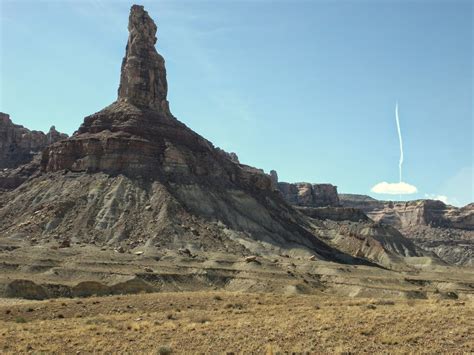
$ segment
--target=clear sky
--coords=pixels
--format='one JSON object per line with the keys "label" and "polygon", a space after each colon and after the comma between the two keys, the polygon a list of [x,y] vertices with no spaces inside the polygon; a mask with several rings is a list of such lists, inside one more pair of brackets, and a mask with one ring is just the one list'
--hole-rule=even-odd
{"label": "clear sky", "polygon": [[[166,58],[171,110],[177,118],[221,148],[236,152],[243,163],[278,172],[281,181],[329,182],[337,185],[340,192],[368,194],[383,199],[399,197],[372,194],[370,188],[381,181],[398,182],[399,145],[395,117],[395,105],[398,100],[404,147],[403,180],[418,187],[418,193],[402,197],[408,199],[442,196],[457,205],[473,202],[473,0],[286,1],[155,1],[141,1],[158,26],[157,50]],[[1,75],[0,110],[10,114],[13,121],[32,129],[47,130],[51,125],[70,135],[86,117],[116,100],[121,61],[125,51],[130,1],[106,0],[0,0]]]}

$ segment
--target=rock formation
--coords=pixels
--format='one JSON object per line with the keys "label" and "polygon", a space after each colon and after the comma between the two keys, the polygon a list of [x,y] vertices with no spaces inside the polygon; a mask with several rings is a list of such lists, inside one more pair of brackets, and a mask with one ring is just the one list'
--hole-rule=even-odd
{"label": "rock formation", "polygon": [[369,219],[362,210],[356,208],[342,207],[334,207],[330,206],[324,207],[310,207],[294,206],[297,210],[312,218],[324,220],[343,221],[350,221],[355,222],[364,221],[368,221]]}
{"label": "rock formation", "polygon": [[[403,263],[406,257],[427,257],[426,253],[395,231],[365,220],[345,228],[346,222],[323,221],[298,211],[286,202],[281,195],[301,206],[335,206],[339,204],[336,187],[328,184],[277,184],[282,193],[275,191],[276,174],[267,175],[262,170],[239,163],[237,156],[219,149],[171,115],[169,108],[164,60],[155,50],[156,26],[142,6],[133,5],[129,19],[129,36],[122,66],[117,100],[102,110],[87,117],[74,136],[47,146],[39,157],[8,177],[14,190],[0,193],[0,271],[13,272],[9,263],[20,265],[19,270],[32,270],[27,277],[40,273],[39,279],[56,285],[77,275],[76,282],[110,279],[128,273],[136,277],[137,271],[130,270],[130,265],[147,266],[147,270],[140,280],[153,285],[153,291],[177,277],[192,277],[197,284],[226,286],[231,290],[262,290],[261,278],[255,276],[262,264],[273,264],[273,284],[284,288],[300,284],[293,271],[286,269],[288,262],[275,266],[275,258],[316,261],[363,265],[411,268]],[[100,271],[81,261],[95,255],[108,267]],[[304,265],[305,288],[321,286],[318,277],[307,280],[311,265]],[[155,276],[154,268],[143,264],[132,258],[141,258],[150,264],[165,259],[159,266],[161,274]],[[105,262],[99,254],[109,249],[113,250]],[[52,253],[58,258],[50,262],[43,257]],[[258,262],[245,263],[247,256],[255,256]],[[0,287],[3,281],[12,279],[0,273]]]}
{"label": "rock formation", "polygon": [[444,204],[443,202],[435,200],[418,200],[402,202],[390,201],[381,201],[362,195],[340,194],[341,205],[347,207],[357,208],[365,212],[372,220],[386,223],[398,228],[405,228],[413,226],[426,226],[448,228],[454,228],[468,230],[474,230],[474,204],[470,204],[460,208]]}
{"label": "rock formation", "polygon": [[430,200],[420,200],[403,202],[381,201],[363,195],[339,194],[341,205],[347,208],[356,208],[362,210],[372,220],[396,227],[407,237],[411,239],[421,247],[434,252],[449,263],[463,265],[473,265],[474,261],[474,204],[470,204],[460,208],[444,204],[440,201]]}
{"label": "rock formation", "polygon": [[34,155],[40,152],[49,145],[56,142],[67,138],[68,135],[58,132],[53,125],[47,134],[40,131],[31,131],[24,127],[13,123],[8,114],[0,113],[0,169],[9,169],[16,168],[31,161]]}
{"label": "rock formation", "polygon": [[278,175],[276,171],[275,170],[271,170],[270,173],[270,175],[272,183],[272,187],[274,190],[278,190]]}
{"label": "rock formation", "polygon": [[339,200],[336,186],[329,184],[325,184],[297,183],[278,182],[278,188],[284,199],[293,205],[311,207],[321,207],[332,206],[334,207],[339,206]]}
{"label": "rock formation", "polygon": [[138,107],[162,112],[166,115],[170,115],[167,97],[167,84],[165,64],[163,57],[155,50],[157,27],[142,6],[133,5],[130,13],[128,29],[129,31],[129,37],[126,49],[126,53],[122,63],[120,83],[118,91],[118,101],[128,103]]}
{"label": "rock formation", "polygon": [[163,181],[192,182],[196,179],[214,180],[220,184],[234,184],[261,189],[271,189],[270,177],[259,170],[239,164],[236,154],[224,154],[209,142],[188,128],[171,115],[168,104],[166,74],[163,57],[157,53],[154,45],[156,41],[156,26],[142,6],[134,5],[131,10],[129,21],[129,37],[125,56],[122,63],[121,78],[117,101],[99,112],[87,117],[75,135],[66,141],[50,146],[43,155],[42,168],[45,172],[50,172],[67,170],[74,172],[105,172],[111,174],[123,174],[135,178],[159,179]]}
{"label": "rock formation", "polygon": [[[155,49],[156,26],[142,6],[133,5],[129,19],[129,36],[121,70],[121,77],[117,100],[106,108],[84,119],[84,123],[72,137],[48,146],[42,154],[39,172],[35,172],[35,178],[23,184],[14,191],[18,199],[0,208],[0,230],[7,234],[17,233],[40,234],[45,240],[55,235],[76,242],[108,243],[129,250],[130,246],[145,244],[150,247],[188,248],[188,242],[215,249],[246,247],[251,252],[286,248],[298,253],[318,254],[320,258],[348,261],[348,256],[312,235],[310,223],[285,203],[273,190],[271,177],[261,170],[239,163],[235,154],[227,154],[177,120],[168,110],[165,62]],[[217,229],[205,225],[218,221],[226,226],[225,242],[215,242]],[[199,242],[194,240],[198,234]]]}

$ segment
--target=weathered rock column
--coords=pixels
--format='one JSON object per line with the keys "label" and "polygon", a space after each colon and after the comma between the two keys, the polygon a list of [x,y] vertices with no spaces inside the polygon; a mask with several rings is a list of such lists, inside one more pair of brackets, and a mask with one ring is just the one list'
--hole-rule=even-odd
{"label": "weathered rock column", "polygon": [[143,7],[138,5],[133,5],[130,12],[128,29],[129,35],[125,56],[122,63],[120,85],[118,91],[118,101],[124,101],[139,107],[170,113],[167,98],[167,85],[165,63],[164,59],[155,49],[157,27]]}

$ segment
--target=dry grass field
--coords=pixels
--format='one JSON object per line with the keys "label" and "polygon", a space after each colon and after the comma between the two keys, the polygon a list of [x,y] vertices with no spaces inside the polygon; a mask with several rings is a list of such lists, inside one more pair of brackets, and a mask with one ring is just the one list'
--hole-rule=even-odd
{"label": "dry grass field", "polygon": [[474,352],[474,305],[472,300],[401,300],[345,299],[323,294],[316,296],[228,293],[222,292],[189,292],[185,293],[165,293],[78,299],[61,299],[42,301],[20,301],[3,299],[0,303],[0,353],[70,353],[79,354],[97,352],[153,353],[212,352],[258,352],[263,353],[296,352],[377,352],[403,353]]}

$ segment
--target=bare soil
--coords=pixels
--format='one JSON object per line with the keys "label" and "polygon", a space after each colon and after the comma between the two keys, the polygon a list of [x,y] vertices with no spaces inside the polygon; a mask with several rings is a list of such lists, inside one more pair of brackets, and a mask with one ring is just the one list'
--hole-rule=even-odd
{"label": "bare soil", "polygon": [[59,299],[42,301],[4,300],[0,303],[0,353],[19,353],[123,353],[242,352],[347,352],[432,353],[447,352],[468,353],[474,351],[474,300],[378,300],[365,298],[351,299],[326,295],[286,295],[219,292],[176,292],[73,299]]}

